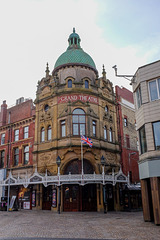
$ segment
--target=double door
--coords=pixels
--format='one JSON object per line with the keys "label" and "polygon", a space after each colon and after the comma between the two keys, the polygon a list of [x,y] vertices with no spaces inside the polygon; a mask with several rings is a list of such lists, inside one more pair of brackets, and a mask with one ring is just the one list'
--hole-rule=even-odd
{"label": "double door", "polygon": [[83,186],[75,185],[64,185],[63,188],[63,210],[66,211],[96,211],[97,209],[97,199],[96,188],[96,184],[91,184]]}
{"label": "double door", "polygon": [[63,189],[64,203],[64,211],[79,211],[79,186],[77,185],[65,185]]}

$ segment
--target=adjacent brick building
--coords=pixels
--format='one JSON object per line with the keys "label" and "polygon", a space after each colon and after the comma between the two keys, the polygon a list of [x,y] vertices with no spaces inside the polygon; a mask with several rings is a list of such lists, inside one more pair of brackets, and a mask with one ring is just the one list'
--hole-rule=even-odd
{"label": "adjacent brick building", "polygon": [[[35,125],[35,108],[32,100],[24,100],[24,98],[21,98],[16,101],[16,105],[12,106],[13,107],[7,108],[6,100],[5,102],[4,100],[2,106],[1,104],[0,121],[0,167],[3,171],[4,177],[9,174],[9,171],[12,171],[12,174],[17,178],[19,174],[24,175],[26,174],[26,171],[31,172],[33,171],[33,158],[32,154],[34,141]],[[22,186],[20,187],[11,187],[11,196],[16,195],[18,200],[18,196],[21,191],[25,192]],[[3,192],[3,196],[8,194]]]}
{"label": "adjacent brick building", "polygon": [[127,89],[123,87],[116,86],[115,88],[117,101],[117,113],[118,131],[118,135],[121,151],[121,164],[123,172],[127,175],[129,172],[131,184],[132,183],[138,183],[139,181],[138,161],[139,159],[138,145],[137,143],[138,141],[136,129],[135,110],[133,97],[133,93]]}

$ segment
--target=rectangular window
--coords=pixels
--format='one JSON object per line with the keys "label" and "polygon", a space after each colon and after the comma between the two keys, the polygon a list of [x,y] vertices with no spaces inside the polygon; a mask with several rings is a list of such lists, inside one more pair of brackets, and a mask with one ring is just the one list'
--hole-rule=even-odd
{"label": "rectangular window", "polygon": [[17,129],[16,131],[15,129],[14,136],[14,140],[17,141],[19,140],[19,129]]}
{"label": "rectangular window", "polygon": [[136,91],[137,107],[139,109],[141,107],[142,103],[141,90],[140,86],[139,86]]}
{"label": "rectangular window", "polygon": [[0,152],[0,168],[3,168],[4,166],[5,152],[4,150]]}
{"label": "rectangular window", "polygon": [[29,146],[25,146],[24,149],[24,163],[25,165],[28,164],[29,160]]}
{"label": "rectangular window", "polygon": [[127,117],[124,117],[124,126],[127,127],[128,125]]}
{"label": "rectangular window", "polygon": [[149,86],[150,100],[153,101],[159,99],[160,99],[160,79],[156,79],[158,80],[151,81],[149,82]]}
{"label": "rectangular window", "polygon": [[29,136],[29,127],[27,126],[25,127],[24,128],[24,139],[28,138]]}
{"label": "rectangular window", "polygon": [[1,136],[1,145],[5,144],[5,134],[4,132]]}
{"label": "rectangular window", "polygon": [[147,153],[147,147],[146,138],[145,129],[145,125],[140,129],[139,130],[139,134],[140,142],[140,146],[141,154],[145,153],[146,151]]}
{"label": "rectangular window", "polygon": [[15,148],[14,151],[14,166],[17,166],[19,162],[19,148]]}
{"label": "rectangular window", "polygon": [[96,137],[96,121],[93,120],[92,122],[93,132],[93,136]]}
{"label": "rectangular window", "polygon": [[61,122],[61,137],[65,137],[66,135],[66,129],[65,120],[64,120],[62,121]]}
{"label": "rectangular window", "polygon": [[107,140],[107,128],[108,127],[104,126],[104,139]]}
{"label": "rectangular window", "polygon": [[152,124],[153,128],[154,139],[155,147],[156,150],[160,150],[160,121],[156,122],[155,122]]}

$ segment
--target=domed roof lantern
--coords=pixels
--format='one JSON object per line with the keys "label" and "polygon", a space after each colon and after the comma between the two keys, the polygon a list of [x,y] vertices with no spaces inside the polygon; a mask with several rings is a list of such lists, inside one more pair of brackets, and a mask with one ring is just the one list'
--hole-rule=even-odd
{"label": "domed roof lantern", "polygon": [[75,28],[73,28],[73,33],[71,34],[70,35],[68,40],[69,44],[68,50],[72,48],[80,48],[78,49],[82,48],[80,46],[80,42],[81,40],[79,36],[75,31]]}
{"label": "domed roof lantern", "polygon": [[80,45],[80,42],[81,40],[79,36],[75,31],[75,28],[73,28],[73,33],[71,33],[68,39],[69,45],[66,51],[60,55],[56,62],[54,66],[54,70],[53,70],[52,74],[62,67],[66,66],[67,65],[76,65],[89,67],[97,73],[96,65],[90,55],[83,51],[83,50]]}

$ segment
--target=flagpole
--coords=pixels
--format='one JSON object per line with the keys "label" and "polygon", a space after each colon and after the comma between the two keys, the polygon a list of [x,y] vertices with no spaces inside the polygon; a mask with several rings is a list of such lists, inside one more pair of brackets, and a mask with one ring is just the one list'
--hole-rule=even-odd
{"label": "flagpole", "polygon": [[[82,139],[81,141],[81,157],[82,171],[82,176],[84,174],[83,169],[83,150]],[[81,132],[81,137],[82,135],[82,130]]]}

